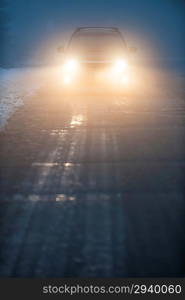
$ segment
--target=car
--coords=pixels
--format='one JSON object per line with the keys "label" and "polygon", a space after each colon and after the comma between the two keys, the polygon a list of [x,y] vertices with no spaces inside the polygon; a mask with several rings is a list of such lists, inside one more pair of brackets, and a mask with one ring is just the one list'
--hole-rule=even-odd
{"label": "car", "polygon": [[114,91],[124,91],[130,85],[131,68],[129,62],[130,52],[135,52],[136,48],[128,48],[121,32],[117,27],[80,27],[74,31],[65,49],[63,47],[59,47],[59,51],[64,54],[64,58],[61,70],[61,78],[62,84],[66,90],[70,90],[71,91],[81,87],[86,87],[88,90],[93,87],[100,87],[106,91],[110,89]]}

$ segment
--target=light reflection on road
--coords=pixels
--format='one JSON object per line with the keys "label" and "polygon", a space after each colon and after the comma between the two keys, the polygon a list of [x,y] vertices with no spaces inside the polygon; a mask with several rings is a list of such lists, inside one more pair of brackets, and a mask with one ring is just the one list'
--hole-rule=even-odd
{"label": "light reflection on road", "polygon": [[74,128],[83,124],[84,120],[85,119],[83,114],[75,114],[77,115],[73,115],[71,122],[70,121],[71,128]]}

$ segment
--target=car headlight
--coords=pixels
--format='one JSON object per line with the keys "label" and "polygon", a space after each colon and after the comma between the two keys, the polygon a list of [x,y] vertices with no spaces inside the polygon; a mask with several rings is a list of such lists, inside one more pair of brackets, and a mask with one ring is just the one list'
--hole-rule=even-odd
{"label": "car headlight", "polygon": [[115,73],[121,73],[127,70],[128,68],[128,64],[126,60],[120,59],[121,60],[117,60],[114,64],[114,65],[113,69]]}
{"label": "car headlight", "polygon": [[78,62],[76,60],[72,59],[69,60],[65,62],[63,67],[65,72],[71,73],[76,71],[78,68]]}

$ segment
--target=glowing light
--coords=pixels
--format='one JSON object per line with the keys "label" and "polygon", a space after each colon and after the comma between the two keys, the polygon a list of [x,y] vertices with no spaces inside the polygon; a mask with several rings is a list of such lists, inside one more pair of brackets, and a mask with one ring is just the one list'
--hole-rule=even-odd
{"label": "glowing light", "polygon": [[64,65],[64,71],[68,72],[72,73],[70,72],[75,72],[77,70],[78,66],[78,62],[76,60],[70,59],[72,60],[68,60]]}
{"label": "glowing light", "polygon": [[128,69],[128,65],[127,61],[123,60],[119,59],[121,60],[117,60],[114,65],[114,71],[117,73],[121,73],[126,70]]}

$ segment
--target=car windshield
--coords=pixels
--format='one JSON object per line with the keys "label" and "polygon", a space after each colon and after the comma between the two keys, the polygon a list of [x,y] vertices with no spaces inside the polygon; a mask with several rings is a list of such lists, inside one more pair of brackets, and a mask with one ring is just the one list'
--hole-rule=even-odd
{"label": "car windshield", "polygon": [[69,45],[69,49],[72,51],[83,51],[81,52],[88,51],[123,51],[126,47],[123,39],[117,34],[112,34],[105,33],[107,34],[99,33],[78,33],[80,34],[75,34],[71,41]]}

